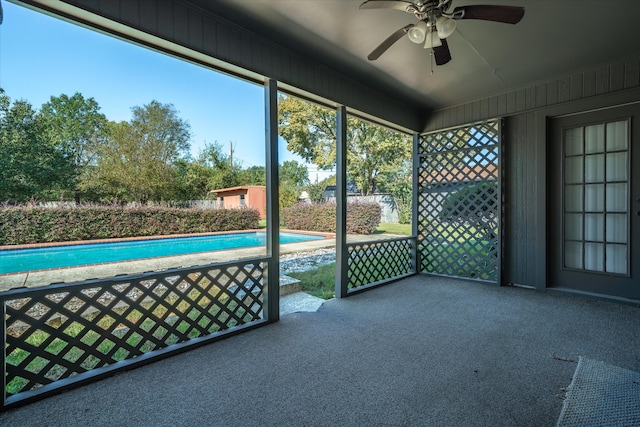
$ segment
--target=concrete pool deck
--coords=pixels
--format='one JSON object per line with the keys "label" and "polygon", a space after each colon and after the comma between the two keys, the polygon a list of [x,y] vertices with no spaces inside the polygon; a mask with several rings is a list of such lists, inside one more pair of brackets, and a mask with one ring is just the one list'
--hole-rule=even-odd
{"label": "concrete pool deck", "polygon": [[[201,265],[266,256],[266,247],[257,247],[175,256],[85,266],[0,275],[0,292],[16,288],[26,287],[31,288],[45,286],[56,283],[70,283],[93,279],[108,278],[118,275],[135,274]],[[323,248],[335,247],[336,238],[325,238],[327,239],[284,244],[280,245],[280,254],[311,251]],[[379,234],[372,235],[347,235],[347,242],[369,241],[382,240],[399,236]]]}

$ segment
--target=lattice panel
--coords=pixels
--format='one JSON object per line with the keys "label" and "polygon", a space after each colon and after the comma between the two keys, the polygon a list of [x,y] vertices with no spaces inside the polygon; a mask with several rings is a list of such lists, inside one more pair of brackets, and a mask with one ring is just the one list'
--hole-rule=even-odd
{"label": "lattice panel", "polygon": [[446,275],[492,281],[499,280],[499,234],[500,212],[499,169],[499,142],[500,128],[498,120],[421,136],[420,145],[420,163],[418,177],[419,192],[417,209],[418,221],[418,250],[420,254],[420,271]]}
{"label": "lattice panel", "polygon": [[391,279],[407,274],[416,272],[412,256],[413,238],[349,244],[347,247],[348,253],[348,289],[358,288],[369,284]]}
{"label": "lattice panel", "polygon": [[14,299],[5,299],[6,317],[6,391],[8,396],[38,388],[88,371],[155,351],[179,343],[261,319],[263,304],[263,261],[250,263],[220,264],[202,268],[174,270],[164,274],[156,273],[54,287],[49,291],[45,288],[21,291]]}
{"label": "lattice panel", "polygon": [[500,122],[496,120],[469,125],[434,133],[426,134],[421,136],[419,149],[421,154],[433,154],[444,153],[450,151],[456,151],[460,149],[478,147],[497,145],[500,133]]}

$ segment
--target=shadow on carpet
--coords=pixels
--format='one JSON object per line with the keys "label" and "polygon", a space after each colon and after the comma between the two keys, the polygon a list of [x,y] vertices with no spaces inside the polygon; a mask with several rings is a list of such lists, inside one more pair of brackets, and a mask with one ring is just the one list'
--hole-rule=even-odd
{"label": "shadow on carpet", "polygon": [[624,426],[640,426],[640,373],[607,364],[603,362],[580,357],[573,379],[568,389],[566,397],[557,425],[559,427]]}

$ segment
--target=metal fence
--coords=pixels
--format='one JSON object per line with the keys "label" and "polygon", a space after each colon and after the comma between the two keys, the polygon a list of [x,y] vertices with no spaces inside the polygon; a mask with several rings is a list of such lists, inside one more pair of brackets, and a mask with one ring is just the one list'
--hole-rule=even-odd
{"label": "metal fence", "polygon": [[347,293],[356,292],[396,280],[416,273],[415,245],[417,240],[413,237],[354,243],[347,244]]}
{"label": "metal fence", "polygon": [[40,288],[11,290],[0,294],[0,303],[4,312],[2,365],[6,367],[2,409],[42,398],[57,391],[148,362],[265,322],[264,315],[267,257],[98,280],[92,280],[71,284],[58,284]]}
{"label": "metal fence", "polygon": [[501,210],[500,158],[501,125],[499,119],[447,130],[421,135],[419,147],[418,192],[418,248],[421,272],[499,283],[500,277],[501,241],[500,236]]}

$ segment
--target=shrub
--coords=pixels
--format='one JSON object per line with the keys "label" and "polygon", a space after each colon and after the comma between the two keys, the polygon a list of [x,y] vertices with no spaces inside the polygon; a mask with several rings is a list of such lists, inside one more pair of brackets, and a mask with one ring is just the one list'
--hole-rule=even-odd
{"label": "shrub", "polygon": [[96,206],[89,205],[72,208],[48,208],[33,206],[4,207],[0,209],[0,245],[10,245],[96,239],[198,233],[250,229],[258,229],[259,213],[254,209],[234,209],[206,210],[193,208],[183,209],[164,207],[141,207],[127,208],[116,206]]}
{"label": "shrub", "polygon": [[[300,203],[282,210],[281,217],[283,225],[286,229],[326,232],[336,232],[336,205],[333,201],[325,203]],[[347,222],[346,226],[348,234],[370,234],[380,225],[381,211],[380,206],[374,202],[350,202],[347,206]]]}
{"label": "shrub", "polygon": [[294,230],[303,230],[325,232],[335,232],[336,228],[336,207],[335,203],[328,202],[326,203],[300,203],[283,209],[281,213],[282,224],[286,228]]}
{"label": "shrub", "polygon": [[381,208],[379,204],[374,202],[359,202],[350,202],[347,206],[347,233],[352,234],[370,234],[378,228],[381,218]]}

